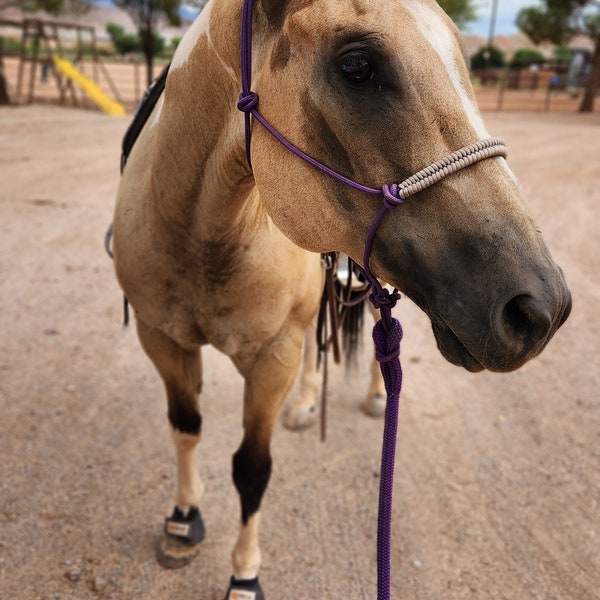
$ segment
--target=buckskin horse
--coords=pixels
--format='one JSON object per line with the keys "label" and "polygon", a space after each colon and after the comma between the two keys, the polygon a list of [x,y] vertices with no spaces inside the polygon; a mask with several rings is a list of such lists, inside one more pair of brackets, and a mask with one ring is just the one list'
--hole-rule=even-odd
{"label": "buckskin horse", "polygon": [[[158,551],[162,564],[175,567],[188,562],[205,533],[199,509],[203,487],[197,471],[195,449],[201,437],[201,346],[209,343],[230,357],[245,381],[242,442],[233,457],[233,478],[241,502],[241,527],[232,555],[233,573],[227,598],[264,598],[257,579],[261,558],[258,540],[259,509],[271,470],[270,439],[277,415],[296,375],[305,333],[319,306],[323,277],[319,252],[340,251],[409,297],[429,315],[440,351],[448,360],[469,370],[511,371],[537,355],[568,316],[571,303],[569,291],[534,222],[516,180],[498,148],[457,172],[443,171],[444,178],[408,198],[393,182],[403,181],[444,156],[489,138],[476,106],[459,32],[433,0],[258,0],[243,20],[242,0],[211,0],[182,40],[174,56],[164,90],[132,150],[122,176],[114,217],[114,262],[119,283],[134,310],[140,342],[163,379],[177,460],[177,485],[173,515],[166,520],[164,539]],[[240,31],[247,31],[251,23],[251,52],[240,48]]]}

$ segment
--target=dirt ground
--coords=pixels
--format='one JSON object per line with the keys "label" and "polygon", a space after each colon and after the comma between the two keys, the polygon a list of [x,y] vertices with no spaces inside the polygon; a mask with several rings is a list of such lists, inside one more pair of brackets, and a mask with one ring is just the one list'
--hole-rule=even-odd
{"label": "dirt ground", "polygon": [[[129,120],[73,109],[34,106],[0,109],[0,598],[8,600],[63,600],[97,598],[160,600],[222,600],[230,573],[230,553],[237,530],[238,501],[230,480],[230,456],[239,443],[242,381],[227,359],[210,348],[205,350],[204,439],[200,450],[202,475],[207,486],[203,511],[208,530],[199,559],[181,571],[165,571],[155,562],[154,547],[164,516],[170,511],[174,489],[174,463],[161,381],[139,347],[134,330],[121,330],[121,296],[102,246],[118,183],[119,144]],[[395,310],[405,329],[402,354],[405,376],[401,403],[394,500],[392,597],[398,600],[487,599],[589,600],[600,597],[600,308],[600,115],[491,113],[485,116],[491,133],[506,139],[513,165],[555,256],[564,269],[575,300],[572,316],[540,357],[513,374],[470,374],[446,363],[437,351],[427,318],[405,298]],[[274,474],[263,505],[261,578],[267,599],[372,600],[376,595],[375,543],[379,460],[383,422],[367,418],[357,410],[368,379],[366,363],[352,376],[332,368],[327,442],[320,443],[317,428],[294,435],[279,425],[274,438]]]}

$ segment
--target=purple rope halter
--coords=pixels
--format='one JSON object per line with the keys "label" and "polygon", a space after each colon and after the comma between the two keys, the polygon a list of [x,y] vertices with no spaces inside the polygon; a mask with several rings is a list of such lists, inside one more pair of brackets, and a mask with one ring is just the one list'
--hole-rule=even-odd
{"label": "purple rope halter", "polygon": [[237,106],[245,115],[245,147],[248,164],[252,170],[250,150],[251,115],[290,151],[311,165],[341,182],[362,192],[383,197],[383,203],[370,228],[366,239],[362,267],[358,266],[371,286],[370,300],[380,312],[381,318],[374,326],[373,335],[377,357],[384,378],[387,396],[382,450],[377,543],[377,600],[389,600],[391,564],[390,553],[392,496],[399,400],[402,382],[402,371],[399,358],[402,328],[397,319],[393,318],[391,312],[400,296],[396,289],[392,292],[382,287],[370,268],[369,259],[376,232],[383,217],[387,212],[403,203],[406,198],[432,185],[447,176],[478,161],[494,156],[506,156],[506,148],[501,140],[494,138],[482,140],[449,155],[420,171],[399,184],[384,185],[379,189],[362,185],[340,174],[308,155],[290,142],[263,118],[257,110],[258,95],[251,90],[252,48],[252,17],[254,0],[244,0],[242,12],[241,45],[241,77],[242,89]]}

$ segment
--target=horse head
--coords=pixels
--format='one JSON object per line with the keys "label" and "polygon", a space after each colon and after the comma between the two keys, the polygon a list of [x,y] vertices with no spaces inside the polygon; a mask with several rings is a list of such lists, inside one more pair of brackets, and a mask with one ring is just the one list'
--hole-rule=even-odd
{"label": "horse head", "polygon": [[[478,112],[459,31],[433,0],[343,1],[337,0],[263,0],[255,12],[253,88],[258,95],[260,114],[286,138],[317,160],[354,181],[375,188],[399,182],[451,152],[489,136]],[[466,168],[414,196],[385,215],[377,231],[369,261],[374,274],[397,287],[419,305],[429,316],[440,351],[450,361],[471,370],[510,371],[538,354],[570,313],[571,298],[562,273],[549,254],[517,181],[503,157],[493,157]],[[342,250],[360,264],[367,233],[382,202],[323,173],[290,152],[264,128],[253,123],[251,150],[253,174],[262,200],[275,224],[299,246],[315,252]]]}

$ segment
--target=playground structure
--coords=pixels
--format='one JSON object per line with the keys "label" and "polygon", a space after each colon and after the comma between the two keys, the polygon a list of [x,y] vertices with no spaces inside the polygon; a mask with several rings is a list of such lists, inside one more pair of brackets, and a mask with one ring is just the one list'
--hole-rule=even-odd
{"label": "playground structure", "polygon": [[[32,104],[36,95],[36,85],[46,85],[51,79],[55,82],[58,95],[58,102],[62,105],[85,106],[88,100],[108,114],[121,115],[125,113],[124,103],[118,89],[98,53],[95,27],[58,21],[46,21],[35,18],[26,18],[21,21],[7,20],[0,20],[0,26],[21,29],[21,39],[16,80],[11,100],[15,104]],[[104,91],[100,84],[101,80],[110,90],[111,97]],[[0,53],[0,65],[3,60]]]}

